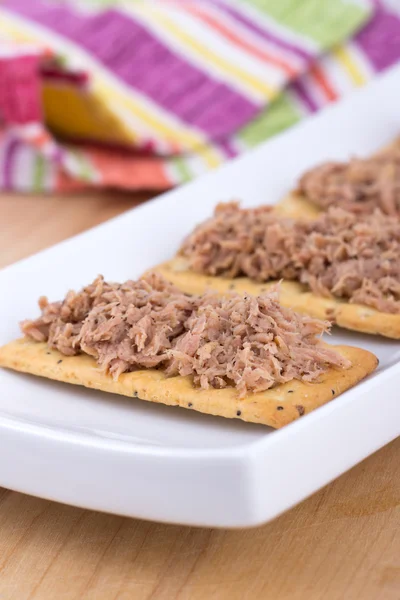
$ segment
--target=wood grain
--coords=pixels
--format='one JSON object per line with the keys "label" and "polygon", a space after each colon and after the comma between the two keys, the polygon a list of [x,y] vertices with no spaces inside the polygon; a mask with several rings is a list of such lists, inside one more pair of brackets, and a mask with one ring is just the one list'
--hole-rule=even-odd
{"label": "wood grain", "polygon": [[134,196],[115,191],[106,193],[90,192],[57,197],[43,196],[19,196],[0,194],[0,268],[83,231],[117,215],[137,205],[150,197],[148,193],[138,194]]}
{"label": "wood grain", "polygon": [[[400,438],[366,460],[309,499],[272,522],[258,529],[239,531],[209,530],[156,524],[78,509],[0,489],[0,600],[310,600],[398,600],[400,596]],[[0,196],[0,266],[5,265],[111,217],[135,205],[146,197],[92,193],[58,198],[25,198],[17,196]]]}

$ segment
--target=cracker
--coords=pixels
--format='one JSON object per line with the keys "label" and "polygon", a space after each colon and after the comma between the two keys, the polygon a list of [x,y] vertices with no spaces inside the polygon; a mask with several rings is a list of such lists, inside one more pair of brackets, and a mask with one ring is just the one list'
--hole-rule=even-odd
{"label": "cracker", "polygon": [[[395,339],[400,339],[400,314],[384,313],[365,305],[351,303],[335,298],[326,298],[309,291],[308,287],[294,281],[282,281],[280,289],[280,303],[284,306],[319,319],[327,319],[340,327],[365,333],[376,334]],[[261,283],[255,282],[245,277],[232,279],[202,275],[189,270],[187,261],[181,257],[177,257],[165,263],[153,268],[183,291],[190,294],[203,294],[208,288],[221,293],[231,290],[239,292],[245,292],[257,296],[271,288],[276,282]]]}
{"label": "cracker", "polygon": [[232,388],[203,390],[194,387],[191,378],[179,376],[167,378],[162,371],[151,369],[122,374],[116,382],[111,376],[100,371],[94,359],[85,354],[69,357],[49,349],[47,345],[24,338],[12,342],[0,348],[0,366],[27,373],[63,382],[148,401],[186,408],[208,414],[230,418],[234,418],[279,428],[295,420],[331,400],[356,384],[374,370],[378,363],[377,358],[369,352],[361,349],[345,346],[334,347],[338,352],[352,362],[352,367],[346,370],[330,369],[314,383],[307,383],[295,380],[261,393],[250,394],[243,399],[239,399],[236,389]]}

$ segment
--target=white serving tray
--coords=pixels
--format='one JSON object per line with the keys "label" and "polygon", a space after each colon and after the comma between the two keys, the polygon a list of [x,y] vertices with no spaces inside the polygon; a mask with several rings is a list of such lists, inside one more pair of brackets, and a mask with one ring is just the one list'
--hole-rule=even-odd
{"label": "white serving tray", "polygon": [[[0,369],[0,486],[88,508],[147,519],[186,524],[225,527],[254,526],[267,521],[296,504],[400,434],[400,343],[371,336],[335,332],[331,341],[363,346],[379,355],[380,367],[370,378],[323,407],[279,431],[237,421],[232,421],[78,388]],[[183,238],[197,222],[209,216],[218,201],[238,198],[246,205],[276,202],[291,188],[303,170],[325,159],[347,159],[351,154],[368,155],[400,134],[400,66],[345,100],[216,171],[91,230],[0,271],[0,345],[19,336],[18,321],[38,314],[36,299],[44,293],[52,300],[61,299],[69,288],[79,288],[101,273],[111,280],[134,278],[150,267],[172,256]]]}

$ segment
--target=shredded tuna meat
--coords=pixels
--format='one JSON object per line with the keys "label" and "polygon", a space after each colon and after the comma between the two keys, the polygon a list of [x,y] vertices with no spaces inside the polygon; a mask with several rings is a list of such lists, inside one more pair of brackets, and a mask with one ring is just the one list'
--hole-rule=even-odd
{"label": "shredded tuna meat", "polygon": [[333,296],[346,299],[353,303],[363,304],[388,313],[400,313],[400,223],[398,219],[384,215],[379,211],[361,218],[355,214],[338,209],[331,209],[315,221],[299,225],[304,231],[304,243],[296,258],[303,265],[300,281],[309,285],[312,290],[323,296]]}
{"label": "shredded tuna meat", "polygon": [[277,218],[271,207],[265,206],[242,210],[237,202],[222,203],[217,206],[213,217],[198,226],[192,234],[185,240],[180,252],[190,260],[190,266],[194,271],[216,276],[233,277],[245,275],[254,280],[261,281],[283,277],[290,279],[295,278],[298,272],[292,257],[301,245],[301,239],[291,219]]}
{"label": "shredded tuna meat", "polygon": [[178,338],[170,354],[172,358],[167,368],[167,374],[194,375],[194,383],[204,388],[221,388],[234,385],[242,398],[249,392],[260,392],[279,384],[295,379],[313,381],[330,367],[348,368],[351,363],[332,349],[319,345],[317,336],[328,330],[330,324],[294,312],[279,305],[277,290],[258,297],[244,296],[233,294],[225,298],[207,295],[200,299],[200,304],[186,323],[187,332]]}
{"label": "shredded tuna meat", "polygon": [[312,381],[329,368],[349,368],[350,362],[335,351],[320,344],[318,336],[329,329],[328,323],[297,314],[279,305],[277,289],[257,298],[231,293],[225,299],[209,293],[201,296],[188,296],[156,274],[151,274],[138,281],[129,281],[123,284],[108,284],[100,277],[79,293],[69,292],[63,302],[50,303],[42,298],[38,302],[43,314],[34,321],[24,321],[21,326],[24,333],[37,341],[47,341],[48,345],[67,355],[86,353],[94,357],[101,368],[118,378],[121,373],[141,368],[161,368],[169,375],[193,376],[194,384],[202,388],[235,386],[241,398],[249,392],[259,392],[293,379]]}
{"label": "shredded tuna meat", "polygon": [[400,142],[389,149],[373,157],[366,159],[359,159],[355,158],[346,163],[336,162],[328,162],[320,165],[306,172],[301,178],[298,185],[298,192],[304,195],[312,202],[325,210],[331,206],[340,207],[348,211],[360,214],[368,214],[378,208],[387,215],[400,215]]}
{"label": "shredded tuna meat", "polygon": [[373,214],[360,216],[340,209],[331,208],[313,221],[297,221],[286,219],[273,214],[270,209],[240,209],[236,203],[218,206],[215,216],[196,228],[183,244],[181,254],[186,257],[192,270],[210,275],[218,275],[226,277],[245,276],[257,281],[266,281],[280,278],[296,280],[308,285],[316,294],[341,298],[351,302],[370,306],[383,312],[400,313],[400,223],[397,218],[388,216],[377,210]]}
{"label": "shredded tuna meat", "polygon": [[[78,293],[70,291],[62,302],[49,303],[46,297],[39,298],[39,306],[42,312],[42,316],[33,321],[24,321],[21,326],[23,332],[37,341],[47,341],[48,345],[66,355],[73,355],[82,351],[94,356],[113,373],[123,372],[129,367],[131,360],[135,360],[144,367],[154,367],[165,359],[165,351],[171,347],[171,340],[184,331],[184,323],[193,310],[193,300],[161,277],[154,273],[137,281],[128,281],[122,284],[108,283],[101,277]],[[132,359],[129,344],[130,339],[135,346],[136,350],[135,358]]]}

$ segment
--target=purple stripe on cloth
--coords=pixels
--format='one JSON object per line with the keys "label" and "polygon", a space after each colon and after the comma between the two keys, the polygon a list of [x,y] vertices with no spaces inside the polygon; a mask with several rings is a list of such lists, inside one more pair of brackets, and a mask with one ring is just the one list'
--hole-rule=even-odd
{"label": "purple stripe on cloth", "polygon": [[233,158],[237,156],[238,155],[238,151],[236,150],[234,146],[229,139],[224,139],[226,140],[220,140],[218,143],[218,147],[222,148],[221,149],[228,158]]}
{"label": "purple stripe on cloth", "polygon": [[400,59],[400,17],[384,8],[382,3],[378,3],[373,19],[355,36],[355,40],[362,49],[376,70],[380,71],[392,65]]}
{"label": "purple stripe on cloth", "polygon": [[18,148],[21,144],[19,140],[15,138],[5,139],[3,144],[5,144],[3,158],[3,190],[12,190],[14,186],[13,185],[13,166],[16,153]]}
{"label": "purple stripe on cloth", "polygon": [[294,54],[308,63],[313,58],[313,54],[296,44],[287,41],[270,32],[266,28],[261,26],[254,21],[247,17],[241,12],[231,6],[220,0],[202,0],[202,1],[214,6],[223,11],[239,23],[244,26],[250,31],[255,34],[278,47]]}
{"label": "purple stripe on cloth", "polygon": [[[169,112],[178,116],[182,121],[203,131],[212,139],[229,135],[249,122],[259,111],[261,107],[227,85],[186,61],[183,57],[173,52],[149,30],[132,18],[112,9],[91,15],[74,12],[71,7],[64,4],[44,4],[37,0],[8,0],[10,9],[47,27],[72,40],[92,54],[112,72],[131,87],[138,89]],[[199,96],[213,97],[213,103],[199,102]]]}
{"label": "purple stripe on cloth", "polygon": [[52,161],[59,165],[62,165],[67,155],[67,153],[64,148],[64,147],[57,145],[55,145],[51,152],[50,156]]}
{"label": "purple stripe on cloth", "polygon": [[312,113],[317,112],[319,108],[313,98],[311,97],[303,83],[299,80],[292,82],[290,87],[293,92],[298,96],[300,100],[308,110]]}

